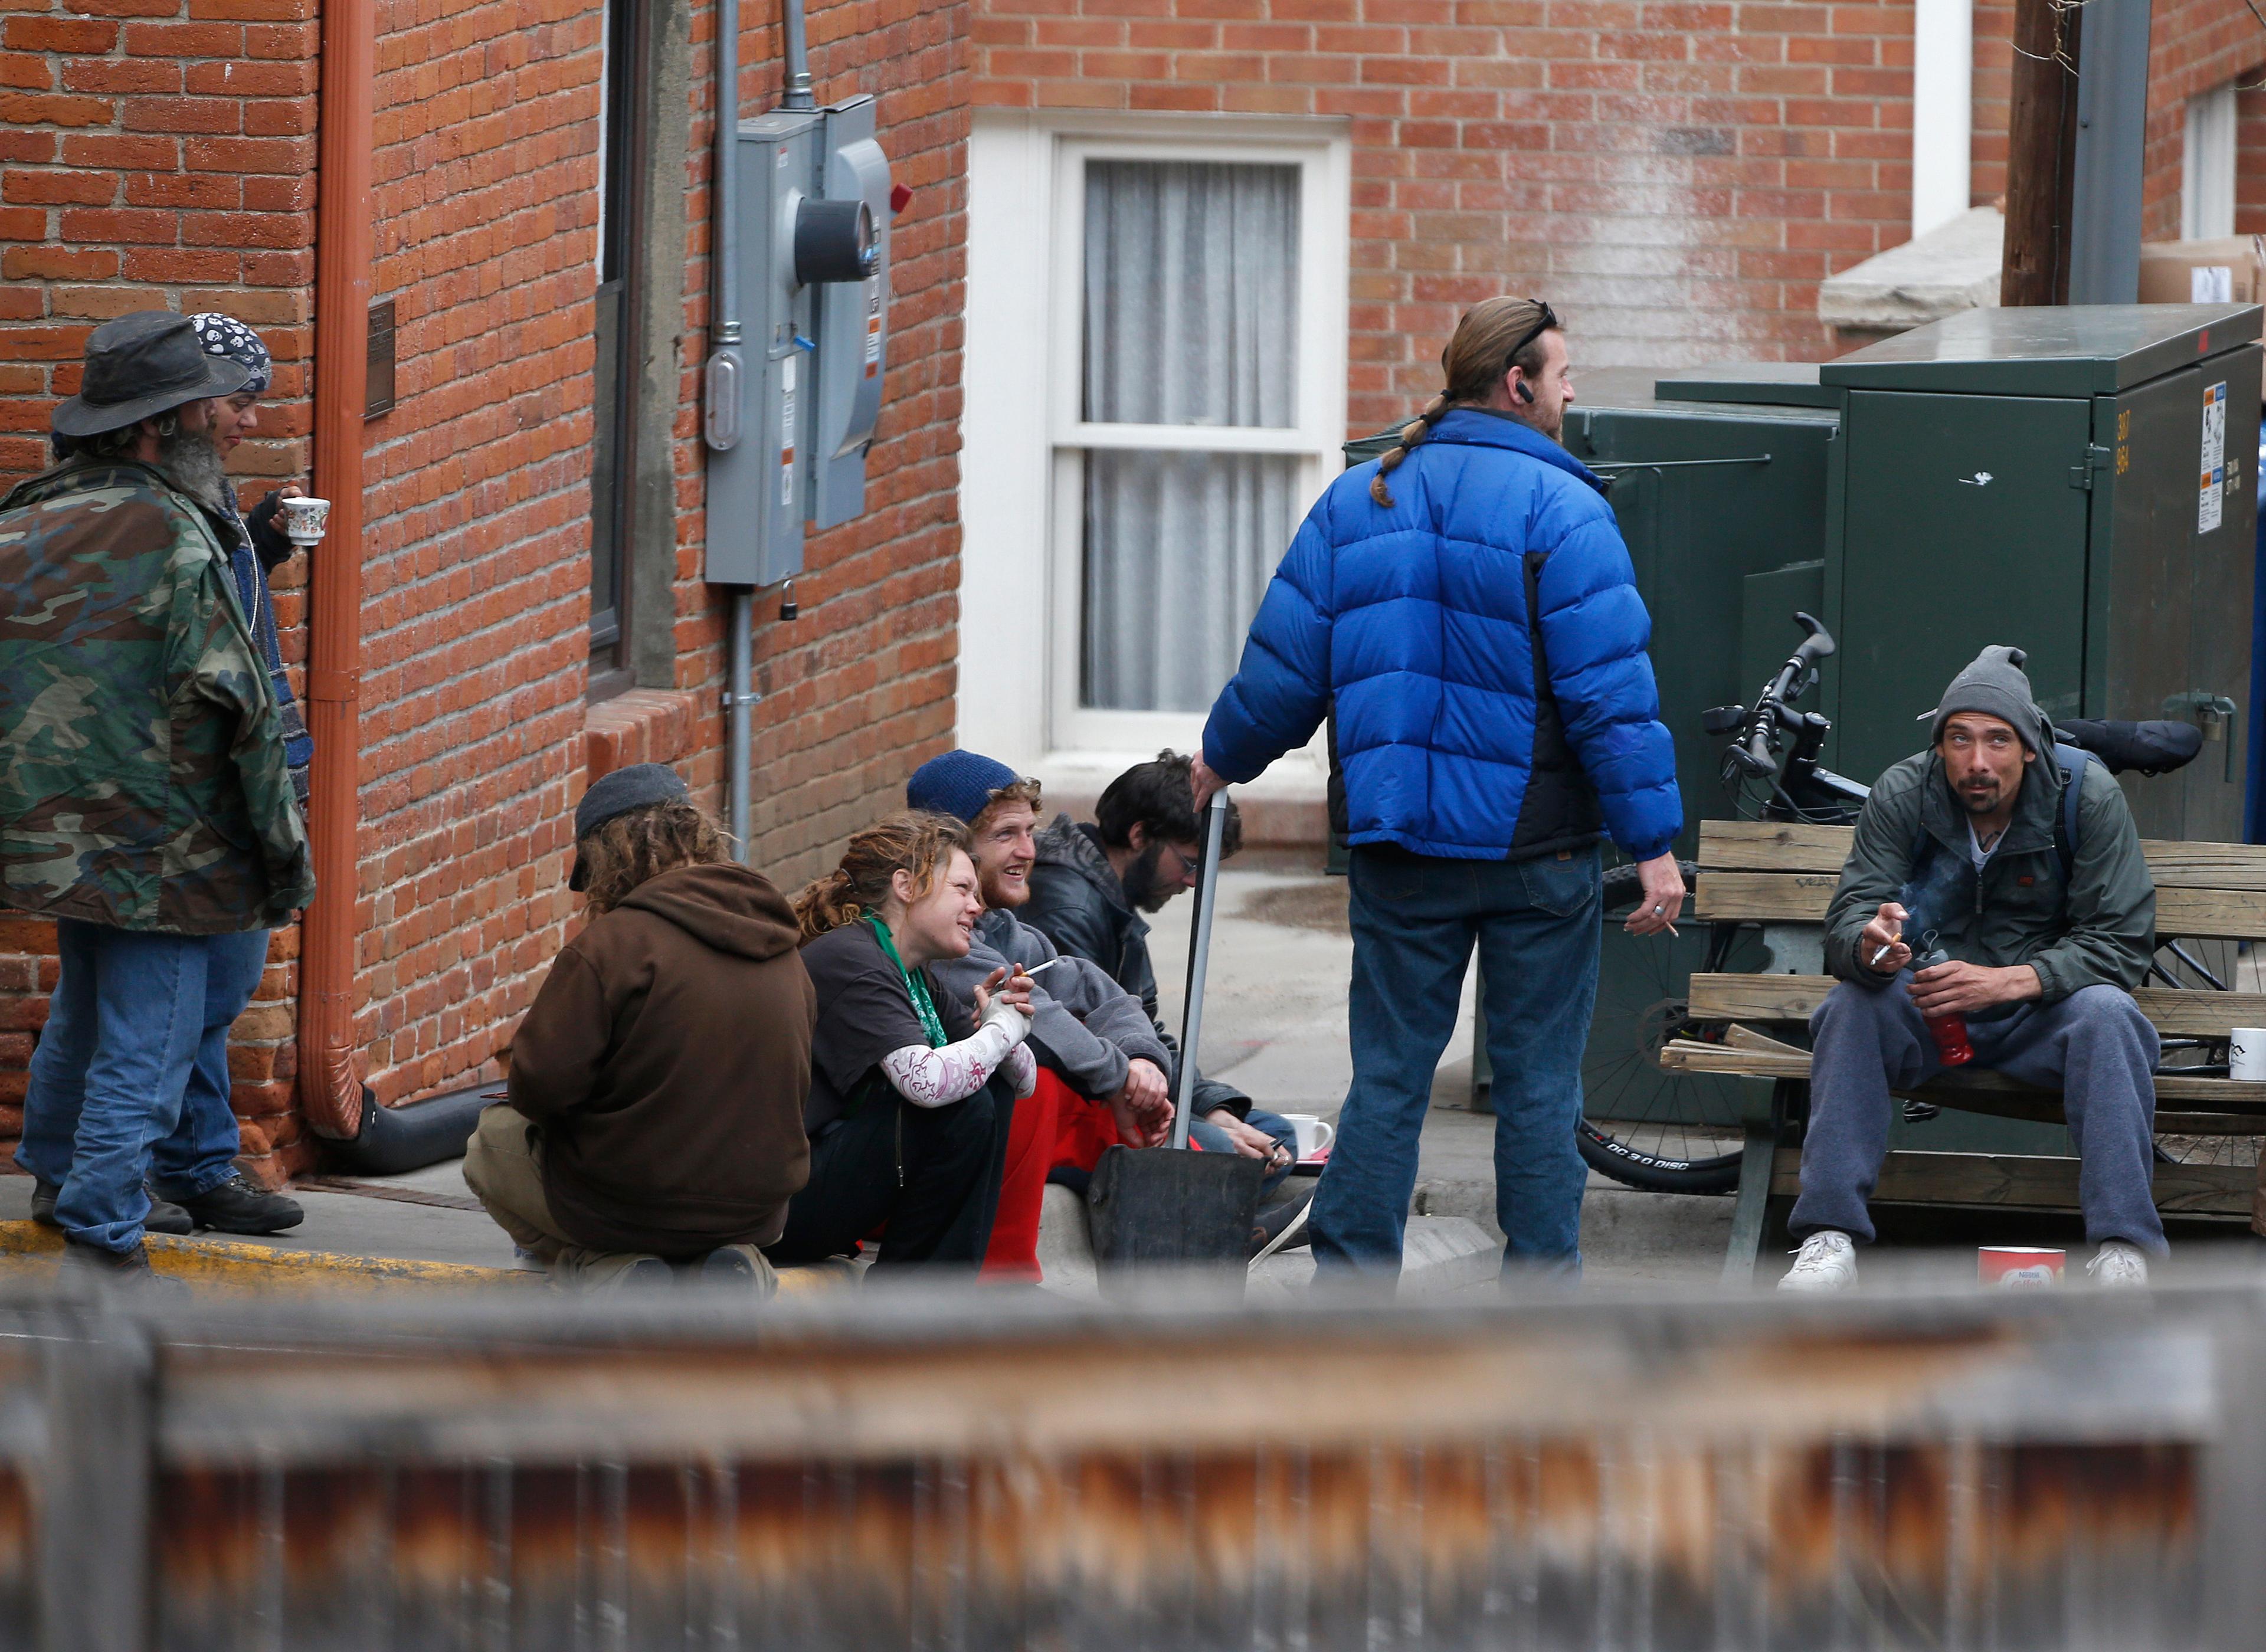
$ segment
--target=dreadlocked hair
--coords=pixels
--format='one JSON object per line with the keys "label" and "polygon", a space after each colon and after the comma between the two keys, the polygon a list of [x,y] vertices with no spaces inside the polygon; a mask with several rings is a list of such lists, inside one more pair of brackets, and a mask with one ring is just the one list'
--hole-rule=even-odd
{"label": "dreadlocked hair", "polygon": [[793,901],[803,942],[880,910],[893,892],[893,877],[899,870],[911,874],[916,898],[932,888],[954,851],[967,852],[969,843],[968,829],[954,817],[933,813],[906,810],[852,835],[836,869],[806,887]]}
{"label": "dreadlocked hair", "polygon": [[1537,334],[1511,355],[1512,348],[1540,322],[1545,306],[1537,300],[1502,296],[1486,300],[1465,314],[1441,355],[1445,387],[1400,434],[1398,445],[1382,454],[1370,491],[1376,502],[1389,508],[1395,503],[1385,479],[1452,407],[1485,404],[1512,366],[1521,367],[1531,379],[1540,371],[1546,357],[1543,336]]}
{"label": "dreadlocked hair", "polygon": [[584,896],[587,915],[593,919],[615,908],[640,885],[658,874],[684,866],[723,862],[729,859],[727,837],[706,813],[688,800],[678,800],[633,809],[612,817],[577,846],[588,876]]}

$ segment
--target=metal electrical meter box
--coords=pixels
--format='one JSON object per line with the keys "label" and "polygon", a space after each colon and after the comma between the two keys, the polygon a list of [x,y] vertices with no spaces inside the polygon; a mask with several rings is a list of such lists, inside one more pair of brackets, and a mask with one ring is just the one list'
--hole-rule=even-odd
{"label": "metal electrical meter box", "polygon": [[888,237],[892,182],[888,159],[874,137],[875,104],[866,96],[824,110],[822,194],[828,202],[862,204],[872,249],[866,274],[854,281],[821,281],[815,287],[815,376],[809,522],[822,530],[852,519],[864,510],[866,458],[880,412],[886,363],[886,302],[890,281]]}
{"label": "metal electrical meter box", "polygon": [[705,579],[713,583],[767,587],[801,572],[806,526],[828,527],[850,519],[863,508],[865,459],[880,407],[886,347],[889,171],[874,135],[874,99],[862,97],[823,110],[776,110],[738,126],[738,304],[744,332],[738,442],[708,453]]}
{"label": "metal electrical meter box", "polygon": [[1825,678],[1834,767],[1864,780],[1926,744],[1925,713],[1955,672],[1988,643],[2021,646],[2038,703],[2053,717],[2194,720],[2207,738],[2203,756],[2176,775],[2127,785],[2144,837],[2237,842],[2243,837],[2255,513],[2248,430],[2261,401],[2261,309],[2250,305],[2134,305],[1972,310],[1824,364],[1819,380],[1845,397],[1826,533],[1824,618],[1841,645]]}

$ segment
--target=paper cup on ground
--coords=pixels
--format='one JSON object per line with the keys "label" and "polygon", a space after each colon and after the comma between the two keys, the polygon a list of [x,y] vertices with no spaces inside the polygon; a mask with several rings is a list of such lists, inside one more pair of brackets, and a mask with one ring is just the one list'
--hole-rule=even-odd
{"label": "paper cup on ground", "polygon": [[295,545],[308,545],[319,542],[325,536],[330,501],[320,498],[302,496],[281,500],[281,504],[285,519],[285,534]]}
{"label": "paper cup on ground", "polygon": [[2061,1249],[2018,1246],[1988,1246],[1978,1249],[1978,1276],[1982,1283],[2012,1289],[2050,1288],[2063,1281],[2067,1253]]}
{"label": "paper cup on ground", "polygon": [[2232,1028],[2230,1038],[2230,1078],[2246,1081],[2266,1081],[2266,1028],[2250,1027]]}

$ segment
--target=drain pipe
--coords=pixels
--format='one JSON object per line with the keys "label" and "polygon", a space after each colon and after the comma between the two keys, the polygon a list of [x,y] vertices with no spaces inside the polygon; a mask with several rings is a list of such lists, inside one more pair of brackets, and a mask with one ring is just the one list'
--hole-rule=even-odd
{"label": "drain pipe", "polygon": [[[713,450],[727,450],[739,442],[742,391],[742,325],[738,310],[737,146],[740,20],[737,0],[717,0],[714,103],[714,151],[712,170],[713,238],[712,311],[714,323],[704,393],[704,435]],[[727,606],[727,828],[735,858],[743,865],[749,859],[753,588],[732,587]]]}
{"label": "drain pipe", "polygon": [[804,0],[783,0],[784,87],[781,107],[789,110],[809,110],[815,107],[812,80],[809,70]]}
{"label": "drain pipe", "polygon": [[367,333],[372,264],[372,160],[376,0],[326,0],[322,8],[316,238],[314,490],[331,501],[326,547],[311,561],[306,712],[314,747],[307,823],[318,890],[301,923],[296,1053],[299,1107],[308,1127],[321,1138],[352,1139],[362,1126],[365,1093],[355,1068],[354,948],[358,885],[358,702],[362,587],[364,411],[367,400]]}
{"label": "drain pipe", "polygon": [[[704,435],[711,449],[725,451],[738,442],[743,367],[737,284],[737,150],[739,11],[736,0],[717,0],[715,155],[712,170],[714,197],[713,347],[705,369]],[[727,829],[741,864],[749,860],[752,709],[761,698],[752,684],[754,588],[734,586],[727,605]],[[815,106],[808,54],[806,18],[802,0],[783,0],[784,72],[783,109],[808,110]],[[781,618],[793,618],[792,585]]]}

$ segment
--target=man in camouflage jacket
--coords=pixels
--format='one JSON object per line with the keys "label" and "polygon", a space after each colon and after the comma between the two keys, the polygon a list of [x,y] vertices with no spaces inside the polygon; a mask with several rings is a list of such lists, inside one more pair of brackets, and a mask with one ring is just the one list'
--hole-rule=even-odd
{"label": "man in camouflage jacket", "polygon": [[[223,479],[207,401],[240,387],[243,365],[204,355],[184,317],[145,311],[105,325],[89,339],[84,387],[54,414],[65,462],[0,499],[0,900],[57,922],[62,973],[30,1075],[18,1163],[35,1178],[34,1217],[62,1227],[72,1264],[146,1272],[145,1224],[185,1230],[188,1220],[261,1232],[297,1221],[298,1207],[251,1186],[236,1170],[237,1131],[227,1106],[227,1032],[260,981],[269,928],[289,920],[314,895],[305,831],[289,783],[274,691],[235,589],[216,507]],[[152,1207],[145,1183],[154,1171],[160,1192],[184,1208]],[[217,1093],[199,1107],[183,1105],[193,1086]]]}

